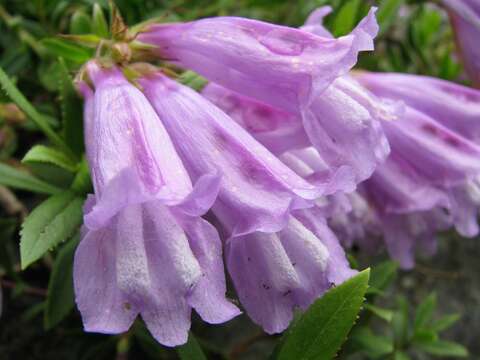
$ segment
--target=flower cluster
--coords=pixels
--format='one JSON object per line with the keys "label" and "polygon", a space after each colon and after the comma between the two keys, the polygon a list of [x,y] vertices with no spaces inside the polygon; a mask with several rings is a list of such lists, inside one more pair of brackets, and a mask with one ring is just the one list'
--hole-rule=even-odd
{"label": "flower cluster", "polygon": [[302,28],[295,29],[242,18],[222,17],[183,23],[149,25],[137,37],[158,59],[199,73],[211,82],[199,93],[165,75],[169,73],[145,63],[115,64],[100,58],[86,63],[77,86],[83,95],[86,150],[95,192],[86,203],[82,239],[75,255],[74,276],[76,299],[87,331],[114,333],[127,331],[139,313],[156,339],[169,347],[184,343],[187,339],[192,308],[208,323],[224,323],[241,312],[226,296],[225,266],[243,308],[268,334],[281,332],[290,324],[295,308],[306,309],[318,296],[356,273],[350,268],[343,247],[353,244],[374,249],[383,241],[391,255],[405,267],[412,266],[416,247],[433,253],[436,233],[454,226],[465,237],[478,234],[476,217],[480,202],[479,92],[439,80],[408,75],[350,72],[360,51],[373,50],[373,39],[378,31],[374,8],[349,35],[334,39],[320,22],[330,9],[322,7],[313,13]]}

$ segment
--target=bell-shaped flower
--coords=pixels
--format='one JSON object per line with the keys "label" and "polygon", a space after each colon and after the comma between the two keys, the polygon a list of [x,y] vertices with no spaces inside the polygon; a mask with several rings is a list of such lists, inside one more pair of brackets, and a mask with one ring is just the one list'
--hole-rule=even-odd
{"label": "bell-shaped flower", "polygon": [[218,173],[220,177],[220,188],[217,200],[211,210],[226,223],[234,236],[256,231],[273,232],[281,230],[286,224],[292,210],[311,206],[311,201],[322,194],[323,189],[318,188],[297,175],[285,165],[226,114],[195,91],[172,80],[158,72],[137,79],[171,137],[176,149],[193,180],[212,173]]}
{"label": "bell-shaped flower", "polygon": [[208,79],[225,87],[280,109],[298,114],[304,108],[338,77],[348,72],[356,62],[359,51],[373,50],[373,38],[379,29],[374,17],[375,8],[369,14],[351,34],[335,39],[324,37],[296,29],[238,17],[220,17],[203,19],[186,23],[156,24],[149,26],[138,35],[138,41],[156,46],[154,51],[160,58],[174,62],[186,68],[192,69]]}
{"label": "bell-shaped flower", "polygon": [[384,160],[389,151],[389,146],[380,124],[381,120],[394,120],[397,116],[397,107],[378,99],[363,88],[351,77],[345,76],[334,81],[304,112],[303,118],[259,102],[212,83],[203,88],[202,94],[221,108],[247,130],[270,150],[278,154],[291,150],[309,147],[311,143],[316,149],[323,163],[322,167],[316,167],[316,177],[317,183],[329,188],[330,193],[337,191],[352,191],[356,184],[368,178],[373,172],[376,166]]}
{"label": "bell-shaped flower", "polygon": [[[477,218],[480,207],[480,196],[478,181],[480,170],[480,147],[469,140],[443,126],[425,114],[406,106],[404,117],[397,121],[382,123],[391,146],[391,153],[386,162],[378,167],[372,177],[361,184],[358,191],[368,205],[368,211],[374,215],[361,217],[359,222],[373,218],[377,224],[365,223],[366,230],[362,233],[345,230],[341,233],[360,235],[354,242],[366,248],[372,248],[372,241],[378,244],[378,239],[372,239],[372,233],[381,234],[391,256],[398,260],[403,267],[408,268],[413,266],[415,249],[419,248],[430,254],[436,249],[436,234],[453,226],[462,236],[476,236],[479,230]],[[350,224],[346,222],[340,225],[333,215],[331,225],[336,231],[339,225],[349,228]],[[345,208],[347,213],[352,210]],[[348,220],[351,215],[345,215]]]}
{"label": "bell-shaped flower", "polygon": [[226,287],[223,267],[221,242],[215,228],[200,217],[212,205],[218,191],[219,179],[216,174],[207,174],[198,180],[193,188],[188,174],[176,152],[170,138],[157,115],[141,91],[127,81],[117,67],[105,68],[93,61],[86,65],[88,75],[94,87],[94,92],[83,82],[80,87],[85,99],[85,132],[87,156],[96,193],[87,200],[82,238],[75,255],[74,278],[76,300],[86,331],[117,333],[127,331],[139,313],[154,337],[163,345],[174,346],[187,342],[192,307],[206,322],[217,323],[227,321],[239,313],[238,309],[225,298]]}
{"label": "bell-shaped flower", "polygon": [[480,86],[480,49],[478,45],[478,39],[480,35],[480,2],[477,0],[440,0],[448,10],[453,28],[456,34],[457,46],[461,55],[465,68],[471,79],[477,86]]}
{"label": "bell-shaped flower", "polygon": [[277,333],[286,329],[292,319],[295,309],[305,309],[332,286],[338,285],[356,273],[350,269],[343,249],[321,215],[312,209],[296,210],[285,228],[275,233],[257,232],[227,239],[225,249],[226,265],[241,303],[252,320],[260,325],[268,333]]}
{"label": "bell-shaped flower", "polygon": [[[332,190],[352,191],[356,184],[368,178],[374,170],[377,164],[383,162],[389,151],[388,143],[380,125],[381,120],[391,120],[397,117],[397,108],[388,102],[381,101],[367,91],[348,75],[344,75],[333,80],[321,93],[312,97],[308,105],[299,113],[272,103],[264,103],[265,99],[260,99],[253,94],[239,90],[233,91],[214,83],[208,84],[201,93],[224,110],[273,152],[280,153],[289,150],[308,147],[310,143],[317,149],[324,163],[323,169],[319,172],[317,178]],[[328,13],[329,8],[320,8],[313,13],[301,31],[318,33],[324,38],[333,38],[321,24],[323,16]],[[367,32],[373,37],[378,30],[374,17],[374,9],[356,28],[358,32]],[[339,178],[343,179],[344,188],[340,188]],[[336,190],[329,184],[336,183]]]}
{"label": "bell-shaped flower", "polygon": [[480,142],[480,91],[458,84],[440,79],[424,76],[395,73],[375,73],[363,72],[354,72],[356,80],[362,85],[379,97],[391,99],[404,102],[408,106],[424,113],[443,125],[463,136],[476,142]]}

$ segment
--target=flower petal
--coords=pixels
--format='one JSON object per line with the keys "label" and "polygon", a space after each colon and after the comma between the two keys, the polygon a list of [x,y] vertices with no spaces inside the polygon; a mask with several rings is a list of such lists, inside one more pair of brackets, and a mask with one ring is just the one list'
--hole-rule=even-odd
{"label": "flower petal", "polygon": [[175,143],[178,152],[194,180],[206,173],[219,172],[222,177],[218,199],[212,210],[227,223],[230,231],[236,234],[257,231],[276,231],[283,227],[291,209],[309,206],[308,200],[314,199],[321,194],[321,190],[299,177],[225,114],[194,91],[171,80],[157,73],[139,80],[144,89],[146,95],[153,105]]}
{"label": "flower petal", "polygon": [[356,63],[358,51],[373,49],[373,38],[378,30],[374,16],[375,9],[372,9],[369,15],[351,34],[338,39],[324,38],[300,30],[242,18],[230,17],[207,18],[184,24],[161,24],[152,26],[138,36],[139,41],[155,45],[159,56],[176,62],[199,73],[214,82],[278,108],[296,113],[324,90],[335,78],[344,74]]}

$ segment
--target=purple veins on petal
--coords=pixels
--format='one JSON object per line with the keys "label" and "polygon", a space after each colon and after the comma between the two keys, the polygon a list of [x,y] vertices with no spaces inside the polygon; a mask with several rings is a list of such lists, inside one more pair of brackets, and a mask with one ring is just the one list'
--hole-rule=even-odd
{"label": "purple veins on petal", "polygon": [[341,248],[336,242],[336,238],[328,229],[321,219],[311,218],[314,223],[319,222],[312,230],[307,229],[297,218],[291,217],[287,226],[278,233],[265,233],[257,232],[228,239],[226,246],[226,259],[227,267],[240,300],[248,315],[268,333],[277,333],[283,331],[289,324],[296,308],[305,309],[317,298],[330,288],[331,284],[339,284],[354,274],[349,268]]}
{"label": "purple veins on petal", "polygon": [[231,17],[208,18],[182,24],[160,24],[152,26],[138,36],[139,41],[155,45],[159,56],[168,59],[193,70],[212,81],[232,90],[283,110],[298,113],[326,88],[334,79],[346,73],[356,63],[358,52],[373,49],[373,38],[378,30],[372,9],[368,16],[351,34],[337,39],[323,37],[296,29],[243,18]]}
{"label": "purple veins on petal", "polygon": [[292,209],[311,206],[310,201],[321,195],[321,190],[298,176],[221,110],[196,92],[158,73],[138,80],[170,135],[182,160],[194,180],[206,173],[218,173],[221,177],[219,195],[212,209],[216,215],[229,223],[229,228],[236,234],[258,231],[274,232],[280,230],[285,224]]}

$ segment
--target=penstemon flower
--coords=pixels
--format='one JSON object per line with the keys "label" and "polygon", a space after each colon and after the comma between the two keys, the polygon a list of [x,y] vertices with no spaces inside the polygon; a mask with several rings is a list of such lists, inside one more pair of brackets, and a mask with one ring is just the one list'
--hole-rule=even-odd
{"label": "penstemon flower", "polygon": [[457,133],[475,142],[480,142],[480,91],[448,81],[431,77],[407,74],[393,73],[354,72],[356,80],[372,92],[384,98],[400,100],[409,106],[427,115]]}
{"label": "penstemon flower", "polygon": [[279,160],[222,111],[194,91],[169,79],[159,72],[137,79],[171,136],[179,153],[191,176],[195,179],[207,171],[217,171],[221,174],[220,189],[212,211],[219,222],[225,235],[225,250],[226,264],[242,304],[251,318],[270,333],[282,332],[292,319],[295,307],[306,308],[333,284],[339,284],[354,273],[349,267],[342,249],[333,234],[326,225],[326,221],[309,214],[313,205],[311,201],[323,193],[322,188],[315,188]]}
{"label": "penstemon flower", "polygon": [[227,321],[239,313],[238,309],[225,298],[225,280],[222,260],[221,243],[215,228],[200,217],[212,205],[218,191],[219,177],[212,173],[199,178],[193,189],[189,176],[175,150],[169,136],[155,112],[143,94],[126,80],[117,67],[104,68],[93,60],[85,66],[94,88],[93,92],[85,83],[80,84],[85,100],[85,128],[87,153],[96,195],[90,197],[85,207],[85,224],[82,239],[75,255],[74,276],[76,299],[86,331],[117,333],[127,331],[137,315],[141,315],[152,334],[162,344],[173,346],[187,342],[191,309],[195,309],[206,322],[217,323]]}
{"label": "penstemon flower", "polygon": [[141,42],[155,46],[155,54],[159,57],[195,71],[212,81],[230,89],[286,111],[298,113],[304,109],[338,77],[349,71],[355,65],[359,51],[373,50],[373,38],[378,30],[374,15],[374,9],[351,34],[337,39],[326,38],[296,29],[238,17],[220,17],[203,19],[187,23],[157,24],[147,27],[136,38]]}
{"label": "penstemon flower", "polygon": [[[329,188],[331,193],[339,190],[352,191],[357,183],[367,179],[373,172],[377,164],[383,161],[389,152],[389,147],[379,121],[396,117],[395,109],[377,99],[347,75],[334,79],[319,96],[313,97],[308,106],[304,107],[301,114],[293,112],[261,102],[251,94],[235,92],[214,83],[208,84],[201,93],[226,111],[241,124],[251,131],[257,139],[274,152],[281,153],[288,150],[306,147],[312,144],[318,151],[325,165],[317,175],[318,182]],[[378,29],[373,11],[358,25],[354,33],[370,34],[372,38]],[[320,8],[302,29],[326,36],[326,30],[319,24],[313,26],[313,21],[320,21],[329,8]]]}
{"label": "penstemon flower", "polygon": [[459,50],[467,72],[474,84],[480,87],[480,50],[478,46],[478,39],[480,32],[480,1],[476,0],[440,0],[448,10],[453,28],[456,34],[457,46]]}
{"label": "penstemon flower", "polygon": [[221,178],[218,197],[212,209],[215,214],[228,224],[232,235],[244,234],[256,231],[273,232],[281,230],[285,225],[292,210],[311,206],[311,201],[322,194],[322,189],[316,187],[294,173],[226,114],[195,91],[172,80],[158,72],[138,79],[140,85],[172,138],[178,152],[191,176],[195,180],[208,173],[219,173]]}

